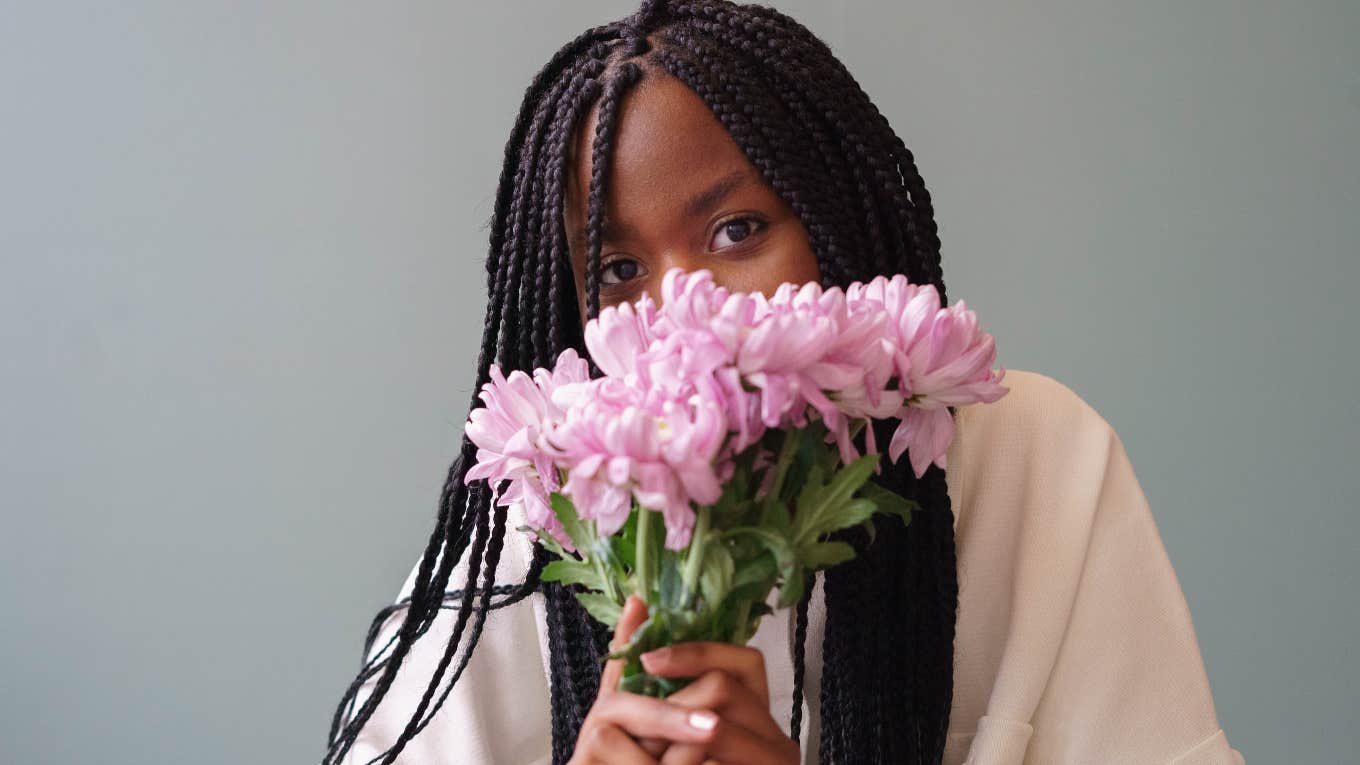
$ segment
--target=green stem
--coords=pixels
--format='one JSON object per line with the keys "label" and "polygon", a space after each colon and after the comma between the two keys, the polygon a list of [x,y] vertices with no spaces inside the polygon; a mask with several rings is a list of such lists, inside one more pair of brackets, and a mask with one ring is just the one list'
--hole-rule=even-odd
{"label": "green stem", "polygon": [[638,520],[636,528],[637,537],[636,550],[636,594],[646,602],[651,603],[649,596],[652,588],[651,563],[651,534],[650,529],[652,512],[638,505]]}
{"label": "green stem", "polygon": [[783,483],[793,457],[796,452],[801,441],[802,429],[789,429],[785,433],[780,452],[775,465],[775,477],[769,492],[766,496],[767,501],[777,502],[782,489]]}
{"label": "green stem", "polygon": [[751,599],[744,599],[738,604],[737,611],[737,615],[735,623],[737,632],[734,636],[734,643],[738,645],[745,645],[752,636],[747,634],[749,614],[752,603]]}
{"label": "green stem", "polygon": [[856,437],[863,430],[866,425],[866,420],[860,419],[855,422],[851,427],[849,433],[849,437],[852,439]]}
{"label": "green stem", "polygon": [[[622,605],[623,600],[618,593],[612,573],[607,567],[603,555],[596,554],[589,556],[605,587],[605,594],[612,600]],[[590,521],[590,529],[593,540],[597,542],[601,539],[598,532],[598,528],[595,521]]]}
{"label": "green stem", "polygon": [[696,585],[703,559],[705,538],[709,528],[711,508],[706,505],[699,508],[696,525],[693,531],[689,552],[682,575],[687,601],[691,598],[697,590]]}

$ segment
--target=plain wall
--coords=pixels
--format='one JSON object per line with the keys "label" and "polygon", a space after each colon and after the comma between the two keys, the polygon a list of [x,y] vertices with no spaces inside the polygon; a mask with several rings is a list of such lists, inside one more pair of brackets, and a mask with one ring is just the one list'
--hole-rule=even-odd
{"label": "plain wall", "polygon": [[[368,620],[392,598],[423,548],[469,404],[483,317],[487,228],[504,143],[527,81],[560,45],[585,27],[630,13],[633,2],[246,2],[10,3],[0,3],[0,473],[3,699],[0,703],[0,761],[56,763],[316,762],[335,703],[355,673]],[[950,297],[965,299],[997,338],[1001,365],[1045,373],[1067,384],[1108,419],[1125,442],[1185,590],[1228,739],[1251,763],[1352,761],[1357,747],[1357,442],[1355,289],[1360,235],[1360,6],[1352,2],[828,2],[775,2],[831,44],[913,150],[935,201]]]}

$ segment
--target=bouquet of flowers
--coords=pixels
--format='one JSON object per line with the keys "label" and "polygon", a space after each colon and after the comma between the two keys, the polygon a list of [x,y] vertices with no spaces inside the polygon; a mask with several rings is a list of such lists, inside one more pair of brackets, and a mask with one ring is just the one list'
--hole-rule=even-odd
{"label": "bouquet of flowers", "polygon": [[993,370],[996,346],[963,301],[944,308],[933,285],[912,285],[902,274],[825,290],[816,283],[781,285],[772,297],[715,286],[711,272],[670,269],[663,277],[661,306],[648,298],[603,309],[584,329],[585,346],[603,375],[593,378],[575,349],[564,349],[552,368],[505,374],[495,365],[465,428],[479,452],[464,481],[487,479],[497,505],[519,504],[529,525],[521,527],[559,557],[544,567],[541,578],[569,585],[592,617],[614,628],[629,592],[647,602],[648,618],[612,657],[627,657],[621,688],[662,698],[688,682],[646,674],[638,657],[649,650],[682,641],[713,640],[744,644],[753,636],[775,586],[780,609],[802,598],[808,575],[854,558],[853,546],[827,538],[835,531],[863,524],[873,534],[872,516],[881,512],[909,523],[917,504],[867,479],[882,470],[872,420],[900,418],[886,451],[894,464],[905,450],[918,478],[934,463],[942,468],[955,428],[947,407],[1000,399],[1005,369]]}

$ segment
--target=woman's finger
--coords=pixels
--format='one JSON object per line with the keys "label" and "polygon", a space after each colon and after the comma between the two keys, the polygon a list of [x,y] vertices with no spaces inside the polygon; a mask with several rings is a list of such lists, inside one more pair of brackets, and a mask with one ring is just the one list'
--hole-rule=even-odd
{"label": "woman's finger", "polygon": [[[611,643],[611,651],[620,649],[628,642],[634,631],[647,619],[647,608],[645,602],[636,595],[630,595],[626,600]],[[597,696],[615,692],[618,687],[625,664],[624,659],[612,659],[606,663],[601,675],[601,679]]]}
{"label": "woman's finger", "polygon": [[646,752],[654,757],[660,757],[673,743],[667,739],[652,737],[642,737],[637,739],[639,744]]}
{"label": "woman's finger", "polygon": [[666,700],[670,703],[689,708],[714,710],[727,722],[739,725],[759,736],[773,740],[788,738],[772,716],[767,702],[755,694],[750,688],[722,670],[710,670],[682,689],[668,696]]}
{"label": "woman's finger", "polygon": [[711,741],[719,721],[719,716],[710,710],[689,708],[639,694],[621,692],[598,696],[588,716],[599,722],[614,724],[634,738],[659,738],[674,742],[705,743]]}
{"label": "woman's finger", "polygon": [[659,760],[659,765],[704,765],[704,763],[713,761],[706,750],[706,746],[702,744],[676,743],[663,752]]}
{"label": "woman's finger", "polygon": [[709,670],[718,669],[730,674],[749,688],[768,706],[769,695],[763,654],[756,648],[711,641],[688,641],[674,644],[642,654],[641,658],[644,668],[653,675],[669,677],[696,677]]}
{"label": "woman's finger", "polygon": [[657,765],[657,759],[645,751],[625,732],[617,726],[606,722],[601,722],[584,727],[579,737],[569,765],[601,765],[605,763],[612,765]]}
{"label": "woman's finger", "polygon": [[679,742],[671,746],[661,758],[660,765],[701,765],[715,761],[723,763],[741,763],[745,765],[790,765],[801,761],[799,744],[786,736],[773,740],[760,736],[724,717],[718,722],[712,739],[706,743]]}

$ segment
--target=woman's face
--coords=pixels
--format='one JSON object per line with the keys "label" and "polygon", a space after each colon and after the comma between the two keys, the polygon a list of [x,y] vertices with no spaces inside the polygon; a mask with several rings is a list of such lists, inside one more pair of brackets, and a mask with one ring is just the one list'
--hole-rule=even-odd
{"label": "woman's face", "polygon": [[[735,291],[760,292],[770,297],[781,283],[819,281],[820,273],[807,231],[791,208],[766,184],[733,139],[699,96],[674,78],[652,72],[625,94],[619,115],[606,185],[607,202],[602,231],[600,307],[635,301],[645,292],[660,305],[661,278],[673,265],[689,271],[707,267],[713,274],[715,283]],[[585,234],[593,138],[598,111],[592,110],[579,134],[564,207],[574,275],[583,326],[587,304],[585,284],[586,252]]]}

